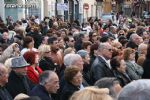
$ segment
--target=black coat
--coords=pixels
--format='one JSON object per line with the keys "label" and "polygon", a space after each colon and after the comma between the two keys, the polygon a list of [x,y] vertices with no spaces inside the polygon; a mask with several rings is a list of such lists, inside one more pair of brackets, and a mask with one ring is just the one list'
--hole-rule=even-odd
{"label": "black coat", "polygon": [[50,58],[45,57],[41,59],[39,63],[39,67],[44,71],[47,70],[53,70],[58,66],[54,65],[54,64],[52,60],[50,59],[52,58]]}
{"label": "black coat", "polygon": [[13,100],[13,99],[9,93],[5,88],[6,87],[0,87],[0,100]]}
{"label": "black coat", "polygon": [[150,79],[150,59],[146,59],[144,62],[142,68],[143,66],[144,72],[142,78],[146,79]]}
{"label": "black coat", "polygon": [[32,96],[37,96],[42,100],[53,100],[50,96],[49,94],[44,87],[45,86],[39,85],[35,86],[30,92],[29,95]]}
{"label": "black coat", "polygon": [[113,71],[115,76],[118,80],[119,81],[121,86],[123,87],[124,86],[130,82],[132,81],[128,74],[126,73],[120,73],[119,71],[115,70]]}
{"label": "black coat", "polygon": [[69,100],[69,99],[72,95],[73,93],[79,90],[79,87],[77,87],[73,85],[70,83],[66,82],[64,87],[61,93],[61,97],[60,100]]}
{"label": "black coat", "polygon": [[13,71],[12,70],[8,79],[8,83],[6,84],[6,88],[10,94],[13,98],[17,95],[21,93],[23,93],[28,94],[31,89],[33,86],[26,76],[20,76],[18,75]]}
{"label": "black coat", "polygon": [[99,56],[97,56],[97,57],[93,63],[91,69],[91,80],[93,84],[98,80],[104,77],[114,77],[113,71],[112,71],[104,60]]}

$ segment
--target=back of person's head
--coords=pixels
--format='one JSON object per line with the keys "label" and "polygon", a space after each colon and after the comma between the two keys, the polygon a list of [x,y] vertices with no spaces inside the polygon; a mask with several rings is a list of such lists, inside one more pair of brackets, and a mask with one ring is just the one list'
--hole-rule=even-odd
{"label": "back of person's head", "polygon": [[53,42],[57,40],[57,38],[53,36],[51,37],[49,37],[48,42],[49,46],[51,44],[53,44]]}
{"label": "back of person's head", "polygon": [[39,77],[39,84],[44,86],[47,81],[49,78],[54,72],[52,71],[44,71]]}
{"label": "back of person's head", "polygon": [[109,96],[109,90],[106,88],[98,89],[100,88],[92,87],[87,87],[82,90],[75,92],[70,99],[71,100],[114,100],[110,97],[112,96]]}
{"label": "back of person's head", "polygon": [[149,90],[150,92],[150,83],[149,85],[150,81],[150,80],[146,79],[139,79],[141,80],[137,80],[130,83],[123,88],[118,97],[118,100],[149,100],[150,94]]}
{"label": "back of person's head", "polygon": [[81,58],[82,57],[78,54],[68,54],[64,56],[64,64],[66,67],[71,65],[75,65],[74,64],[77,60]]}
{"label": "back of person's head", "polygon": [[[96,83],[93,85],[96,86],[99,88],[108,88],[110,92],[110,95],[115,98],[116,98],[117,95],[119,91],[118,91],[114,88],[119,85],[120,87],[117,88],[119,89],[120,88],[121,91],[121,87],[119,81],[115,78],[111,77],[112,78],[106,77],[101,79],[100,78],[97,82],[96,80]],[[115,85],[116,85],[116,86],[115,87]]]}

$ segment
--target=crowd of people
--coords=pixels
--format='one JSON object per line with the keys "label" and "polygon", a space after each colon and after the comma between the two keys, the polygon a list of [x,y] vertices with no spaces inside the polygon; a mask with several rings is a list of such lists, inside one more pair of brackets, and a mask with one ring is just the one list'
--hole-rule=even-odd
{"label": "crowd of people", "polygon": [[119,15],[116,22],[109,20],[105,21],[98,19],[89,18],[86,23],[81,23],[77,20],[71,23],[63,21],[62,19],[45,17],[41,22],[38,16],[32,16],[27,19],[22,19],[15,22],[14,23],[11,17],[7,18],[7,23],[0,19],[0,100],[149,100],[149,94],[150,87],[149,83],[150,73],[150,28],[143,22],[139,19],[134,17],[133,18],[129,18]]}

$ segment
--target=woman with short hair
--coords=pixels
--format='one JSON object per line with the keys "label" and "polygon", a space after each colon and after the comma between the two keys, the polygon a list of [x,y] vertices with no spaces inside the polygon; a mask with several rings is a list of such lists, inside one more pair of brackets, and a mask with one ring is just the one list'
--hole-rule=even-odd
{"label": "woman with short hair", "polygon": [[81,85],[82,83],[82,73],[80,72],[80,68],[79,68],[75,66],[69,66],[71,67],[67,67],[64,72],[64,78],[66,82],[61,94],[61,100],[69,100],[69,99],[74,92],[79,90],[83,88]]}

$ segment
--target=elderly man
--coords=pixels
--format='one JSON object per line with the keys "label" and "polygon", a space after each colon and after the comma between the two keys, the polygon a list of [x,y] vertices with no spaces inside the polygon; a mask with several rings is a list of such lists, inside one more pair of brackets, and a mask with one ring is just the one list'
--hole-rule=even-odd
{"label": "elderly man", "polygon": [[113,77],[114,75],[111,69],[111,67],[109,61],[111,59],[112,55],[112,46],[108,43],[100,43],[99,47],[98,48],[98,55],[94,62],[93,63],[91,69],[91,79],[93,84],[98,80],[104,77]]}
{"label": "elderly man", "polygon": [[0,100],[13,100],[13,99],[6,89],[5,89],[4,85],[5,87],[5,85],[8,81],[8,77],[9,75],[8,70],[4,65],[0,63]]}
{"label": "elderly man", "polygon": [[143,41],[142,37],[141,37],[137,34],[133,33],[130,37],[130,39],[128,43],[127,42],[127,47],[129,47],[136,50],[137,49],[139,44]]}
{"label": "elderly man", "polygon": [[52,71],[46,71],[42,73],[39,78],[39,85],[35,86],[29,94],[31,96],[36,96],[40,97],[41,100],[53,100],[51,96],[52,93],[56,93],[59,88],[59,79],[56,73]]}
{"label": "elderly man", "polygon": [[10,75],[8,79],[8,84],[7,82],[6,87],[8,91],[13,98],[20,93],[23,93],[28,94],[31,89],[33,86],[26,76],[26,72],[27,72],[26,66],[28,66],[29,65],[22,56],[17,57],[9,58],[11,59],[10,63],[12,64],[9,64],[12,70],[11,69]]}

